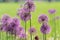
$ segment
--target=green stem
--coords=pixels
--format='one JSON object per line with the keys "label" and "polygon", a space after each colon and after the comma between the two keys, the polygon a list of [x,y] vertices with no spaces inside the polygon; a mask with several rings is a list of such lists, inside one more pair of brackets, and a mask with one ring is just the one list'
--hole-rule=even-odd
{"label": "green stem", "polygon": [[[56,23],[54,19],[54,27],[55,35],[54,40],[56,40]],[[54,16],[55,18],[55,15]]]}
{"label": "green stem", "polygon": [[46,40],[46,34],[43,34],[43,40]]}
{"label": "green stem", "polygon": [[[26,20],[25,22],[25,35],[26,33]],[[26,38],[24,39],[26,40]]]}
{"label": "green stem", "polygon": [[[30,30],[31,28],[31,18],[30,20]],[[32,40],[32,34],[30,32],[31,40]]]}

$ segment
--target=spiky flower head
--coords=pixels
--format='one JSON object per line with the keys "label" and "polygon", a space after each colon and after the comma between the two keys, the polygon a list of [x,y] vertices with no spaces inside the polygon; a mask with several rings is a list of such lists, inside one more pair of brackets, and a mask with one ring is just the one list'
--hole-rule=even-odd
{"label": "spiky flower head", "polygon": [[48,22],[48,16],[44,14],[43,14],[38,17],[38,21],[39,23]]}
{"label": "spiky flower head", "polygon": [[33,27],[31,27],[28,31],[32,34],[36,33],[36,29]]}
{"label": "spiky flower head", "polygon": [[43,23],[40,29],[43,34],[47,34],[50,33],[50,27],[47,23]]}
{"label": "spiky flower head", "polygon": [[23,21],[27,21],[31,19],[31,15],[27,9],[24,8],[22,9],[18,12],[18,16],[20,16],[20,17]]}
{"label": "spiky flower head", "polygon": [[35,10],[35,5],[32,0],[27,0],[25,4],[24,3],[24,7],[25,7],[31,12]]}

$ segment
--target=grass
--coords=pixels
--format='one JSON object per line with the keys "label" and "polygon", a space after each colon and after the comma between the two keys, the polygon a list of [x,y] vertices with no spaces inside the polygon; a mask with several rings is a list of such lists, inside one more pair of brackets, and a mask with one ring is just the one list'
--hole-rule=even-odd
{"label": "grass", "polygon": [[[58,16],[60,16],[60,8],[59,10],[60,6],[60,2],[54,2],[50,3],[46,2],[35,2],[36,8],[36,10],[30,14],[32,14],[32,26],[33,26],[37,29],[37,33],[34,35],[39,35],[39,38],[42,38],[42,33],[40,31],[41,24],[38,23],[38,17],[40,14],[44,14],[48,15],[49,19],[48,25],[49,24],[51,28],[51,30],[50,34],[47,34],[47,38],[51,38],[54,37],[54,27],[56,26],[57,28],[56,27],[57,30],[56,31],[57,35],[56,33],[57,37],[59,36],[60,38],[59,34],[60,36],[60,31],[59,33],[60,29],[60,25],[58,24],[60,24],[60,20],[58,20],[58,19],[54,21],[50,20],[51,19],[55,16],[53,15]],[[21,3],[0,3],[0,18],[1,18],[3,14],[7,14],[11,16],[12,17],[17,17],[17,14],[16,16],[18,8],[20,8],[20,5],[24,3],[19,4]],[[50,15],[48,12],[49,8],[50,10],[52,8],[56,9],[56,14]],[[29,20],[27,23],[27,31],[29,28]],[[24,22],[21,21],[21,24],[24,28]],[[5,40],[5,38],[4,37],[1,39]],[[4,36],[4,33],[2,35]],[[60,39],[59,37],[58,40]],[[54,24],[54,22],[55,22],[55,23]],[[55,25],[55,24],[56,24],[56,25]]]}

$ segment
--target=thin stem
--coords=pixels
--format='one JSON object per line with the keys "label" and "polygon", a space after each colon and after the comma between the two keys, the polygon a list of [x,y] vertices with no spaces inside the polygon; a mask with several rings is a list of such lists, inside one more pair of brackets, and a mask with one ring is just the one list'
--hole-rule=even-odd
{"label": "thin stem", "polygon": [[[14,39],[16,40],[16,30],[15,33],[15,38]],[[16,29],[16,28],[15,27],[15,29]]]}
{"label": "thin stem", "polygon": [[46,33],[45,35],[45,40],[46,40]]}
{"label": "thin stem", "polygon": [[[25,22],[25,35],[26,33],[26,20]],[[26,40],[26,38],[24,39]]]}
{"label": "thin stem", "polygon": [[[0,40],[1,40],[1,30],[0,32]],[[1,24],[0,26],[1,28]]]}
{"label": "thin stem", "polygon": [[8,32],[6,32],[6,40],[8,40]]}
{"label": "thin stem", "polygon": [[1,31],[0,33],[0,40],[1,40]]}
{"label": "thin stem", "polygon": [[[55,35],[54,40],[56,40],[56,24],[54,19],[54,29]],[[55,18],[55,15],[54,16]]]}
{"label": "thin stem", "polygon": [[[30,30],[31,28],[31,18],[30,20]],[[30,32],[31,40],[32,40],[32,34]]]}
{"label": "thin stem", "polygon": [[0,40],[1,40],[1,24],[2,26],[1,22],[1,18],[0,21]]}
{"label": "thin stem", "polygon": [[46,40],[46,34],[43,34],[43,40]]}

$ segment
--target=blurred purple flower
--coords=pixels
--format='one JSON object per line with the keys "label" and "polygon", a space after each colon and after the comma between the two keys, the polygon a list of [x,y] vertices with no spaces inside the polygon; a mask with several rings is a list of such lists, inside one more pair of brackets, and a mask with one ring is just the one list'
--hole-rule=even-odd
{"label": "blurred purple flower", "polygon": [[43,22],[47,22],[48,20],[48,16],[47,16],[43,14],[44,15],[40,15],[38,18],[38,22],[40,23]]}
{"label": "blurred purple flower", "polygon": [[11,20],[9,24],[3,24],[2,26],[3,30],[7,32],[8,34],[8,32],[12,34],[16,34],[17,31],[19,31],[19,22],[17,18],[13,18],[12,21]]}
{"label": "blurred purple flower", "polygon": [[21,14],[21,19],[25,21],[27,21],[31,19],[31,15],[29,14]]}
{"label": "blurred purple flower", "polygon": [[26,33],[20,33],[19,37],[22,39],[26,39],[27,36]]}
{"label": "blurred purple flower", "polygon": [[7,14],[3,15],[2,19],[2,23],[5,23],[3,24],[10,22],[11,20],[10,21],[11,18],[7,15],[5,15]]}
{"label": "blurred purple flower", "polygon": [[45,24],[42,24],[41,29],[40,29],[43,34],[48,34],[50,31],[50,26],[46,24],[48,23],[43,23]]}
{"label": "blurred purple flower", "polygon": [[28,31],[32,34],[36,33],[36,29],[33,27],[31,27]]}
{"label": "blurred purple flower", "polygon": [[18,14],[16,15],[20,16],[20,14],[24,13],[28,13],[29,15],[29,10],[26,8],[20,8],[22,9],[18,9]]}
{"label": "blurred purple flower", "polygon": [[20,26],[20,27],[15,28],[18,29],[16,31],[16,35],[19,35],[23,32],[25,32],[24,28]]}
{"label": "blurred purple flower", "polygon": [[20,18],[24,21],[28,21],[29,19],[30,21],[31,15],[27,9],[24,8],[22,9],[18,12],[18,16],[20,16]]}
{"label": "blurred purple flower", "polygon": [[12,23],[13,21],[18,27],[20,24],[20,23],[19,19],[15,17],[15,18],[12,19]]}
{"label": "blurred purple flower", "polygon": [[35,6],[32,0],[27,0],[25,4],[24,3],[24,7],[27,7],[25,8],[29,9],[30,12],[35,10]]}
{"label": "blurred purple flower", "polygon": [[57,11],[54,9],[50,9],[47,11],[51,14],[53,14]]}

